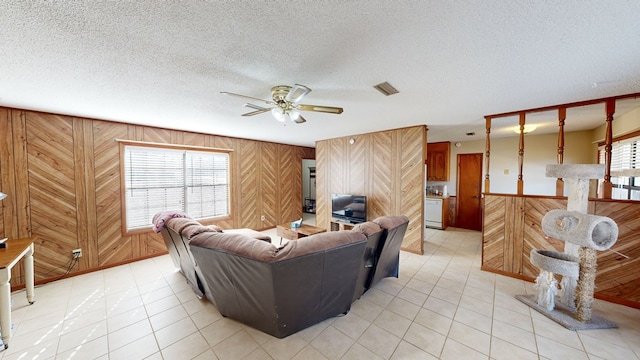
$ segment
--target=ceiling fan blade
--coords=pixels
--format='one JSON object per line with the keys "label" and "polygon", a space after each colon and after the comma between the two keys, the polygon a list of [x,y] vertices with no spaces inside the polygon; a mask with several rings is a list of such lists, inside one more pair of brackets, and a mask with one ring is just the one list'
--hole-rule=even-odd
{"label": "ceiling fan blade", "polygon": [[297,103],[304,98],[307,94],[311,92],[311,89],[303,85],[297,84],[295,84],[289,91],[286,96],[284,100],[295,104]]}
{"label": "ceiling fan blade", "polygon": [[244,95],[228,92],[221,92],[221,94],[223,94],[238,97],[242,98],[251,99],[257,101],[263,102],[267,104],[274,104],[274,102],[272,101],[262,99]]}
{"label": "ceiling fan blade", "polygon": [[306,105],[302,104],[297,106],[298,109],[304,111],[308,111],[323,112],[327,113],[340,114],[343,112],[343,108],[337,107],[322,106],[316,105]]}
{"label": "ceiling fan blade", "polygon": [[302,115],[299,115],[298,118],[293,120],[294,122],[298,124],[301,124],[307,121],[306,120]]}
{"label": "ceiling fan blade", "polygon": [[270,108],[263,108],[258,110],[257,110],[240,115],[243,116],[252,116],[260,114],[267,112],[271,110]]}

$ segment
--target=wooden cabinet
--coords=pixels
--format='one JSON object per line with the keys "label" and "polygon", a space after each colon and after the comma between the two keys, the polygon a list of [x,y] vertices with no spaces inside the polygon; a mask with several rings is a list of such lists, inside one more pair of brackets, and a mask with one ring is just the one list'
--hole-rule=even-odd
{"label": "wooden cabinet", "polygon": [[449,181],[449,168],[450,146],[450,142],[438,142],[436,143],[427,143],[427,150],[426,162],[427,168],[427,181]]}

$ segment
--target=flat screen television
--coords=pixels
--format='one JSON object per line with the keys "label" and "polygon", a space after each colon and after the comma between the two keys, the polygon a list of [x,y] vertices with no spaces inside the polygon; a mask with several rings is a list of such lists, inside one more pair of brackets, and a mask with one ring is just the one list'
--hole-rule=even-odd
{"label": "flat screen television", "polygon": [[358,223],[367,221],[366,216],[366,196],[361,195],[341,194],[332,194],[332,217],[354,223]]}

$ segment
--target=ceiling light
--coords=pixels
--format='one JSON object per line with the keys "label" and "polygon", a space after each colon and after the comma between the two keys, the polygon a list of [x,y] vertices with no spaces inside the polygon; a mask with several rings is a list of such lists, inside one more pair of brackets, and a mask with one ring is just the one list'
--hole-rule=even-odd
{"label": "ceiling light", "polygon": [[285,114],[282,109],[278,107],[275,107],[271,109],[271,111],[272,115],[280,122],[286,122],[286,119]]}
{"label": "ceiling light", "polygon": [[[524,125],[524,129],[523,133],[526,134],[530,133],[536,130],[537,129],[537,125],[536,125],[530,124],[532,125]],[[513,130],[516,134],[520,134],[520,126],[516,126]]]}
{"label": "ceiling light", "polygon": [[294,122],[299,119],[300,115],[300,112],[296,109],[292,109],[289,111],[289,115],[292,121],[294,121]]}

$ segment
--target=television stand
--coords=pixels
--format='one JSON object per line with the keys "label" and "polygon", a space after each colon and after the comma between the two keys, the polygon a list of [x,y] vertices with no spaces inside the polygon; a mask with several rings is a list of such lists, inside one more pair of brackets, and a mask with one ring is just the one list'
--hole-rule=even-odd
{"label": "television stand", "polygon": [[348,230],[352,230],[353,228],[357,223],[350,222],[346,220],[339,219],[333,218],[330,223],[330,230],[333,231]]}

